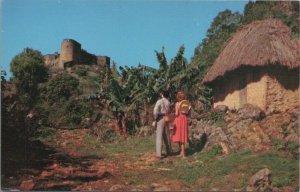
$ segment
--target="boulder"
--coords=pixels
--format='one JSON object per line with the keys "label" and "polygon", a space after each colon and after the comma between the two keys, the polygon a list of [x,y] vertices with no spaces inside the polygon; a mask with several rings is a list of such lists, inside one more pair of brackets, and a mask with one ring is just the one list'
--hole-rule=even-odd
{"label": "boulder", "polygon": [[299,123],[300,111],[298,106],[297,108],[291,109],[289,113],[290,115],[290,120],[289,124],[287,128],[290,133],[294,133],[298,135],[299,135]]}
{"label": "boulder", "polygon": [[232,123],[233,122],[234,123],[240,120],[239,115],[235,113],[226,113],[224,116],[224,121],[227,123]]}
{"label": "boulder", "polygon": [[154,191],[171,191],[171,189],[169,188],[170,187],[164,184],[153,183],[152,182],[151,187],[153,190]]}
{"label": "boulder", "polygon": [[243,107],[238,110],[239,117],[242,119],[245,119],[260,120],[264,118],[265,117],[265,113],[257,106],[250,104],[246,104],[242,106]]}
{"label": "boulder", "polygon": [[291,115],[292,118],[296,120],[298,120],[300,116],[300,108],[299,107],[295,107],[297,108],[294,108],[288,111]]}
{"label": "boulder", "polygon": [[259,171],[251,177],[248,184],[250,185],[246,188],[249,188],[255,191],[272,191],[271,182],[271,173],[269,169],[268,168],[264,168]]}
{"label": "boulder", "polygon": [[228,107],[225,105],[217,105],[214,110],[214,111],[219,112],[226,113],[228,111]]}
{"label": "boulder", "polygon": [[287,136],[284,140],[287,142],[299,143],[299,136],[296,134],[291,134]]}
{"label": "boulder", "polygon": [[[222,128],[214,126],[211,126],[210,128],[210,132],[205,132],[207,135],[207,142],[205,145],[204,149],[207,151],[208,151],[214,146],[217,144],[221,145],[223,153],[223,154],[228,155],[230,152],[234,147],[226,134]],[[223,144],[220,144],[221,143]]]}
{"label": "boulder", "polygon": [[31,178],[30,180],[26,180],[22,182],[19,188],[21,190],[26,190],[27,191],[32,190],[35,184]]}
{"label": "boulder", "polygon": [[122,189],[125,190],[123,189],[124,187],[125,186],[118,184],[111,186],[109,190],[107,191],[122,191]]}
{"label": "boulder", "polygon": [[228,144],[224,142],[220,142],[220,145],[222,149],[222,154],[226,156],[230,154],[231,150]]}

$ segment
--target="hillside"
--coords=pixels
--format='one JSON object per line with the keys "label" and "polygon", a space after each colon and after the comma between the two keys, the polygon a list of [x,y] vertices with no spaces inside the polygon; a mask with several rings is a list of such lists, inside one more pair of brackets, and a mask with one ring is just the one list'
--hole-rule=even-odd
{"label": "hillside", "polygon": [[[275,191],[295,191],[299,189],[298,176],[298,150],[297,143],[291,138],[297,137],[298,118],[295,111],[289,113],[269,115],[259,120],[255,120],[255,116],[247,116],[240,111],[226,114],[224,119],[221,111],[217,112],[208,119],[202,117],[200,121],[195,118],[191,119],[191,130],[194,136],[191,138],[191,142],[187,149],[187,158],[183,160],[178,155],[178,147],[173,145],[174,154],[158,162],[155,158],[155,139],[153,135],[129,137],[127,138],[110,136],[110,142],[101,142],[86,128],[71,130],[41,129],[34,140],[27,144],[29,151],[17,154],[11,154],[5,157],[15,159],[17,155],[23,162],[26,169],[8,166],[3,169],[5,180],[1,184],[11,189],[34,190],[107,190],[111,191],[128,190],[146,190],[171,191],[178,190],[233,191],[231,190],[242,191],[258,188],[263,189],[269,188]],[[256,184],[253,184],[254,174],[266,167],[272,175],[266,176]],[[231,147],[226,147],[224,137],[234,142],[226,142]],[[257,125],[261,126],[260,132],[253,131]],[[236,130],[230,134],[231,128]],[[231,148],[234,144],[238,148]]]}

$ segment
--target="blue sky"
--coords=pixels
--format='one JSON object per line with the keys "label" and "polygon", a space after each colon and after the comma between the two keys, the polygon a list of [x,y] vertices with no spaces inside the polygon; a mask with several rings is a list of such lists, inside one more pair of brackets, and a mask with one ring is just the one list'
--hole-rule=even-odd
{"label": "blue sky", "polygon": [[164,45],[168,61],[175,56],[179,47],[184,44],[186,49],[185,56],[189,61],[193,54],[194,49],[203,39],[214,17],[221,11],[228,9],[234,12],[243,12],[246,1],[203,1],[181,0],[172,1],[150,0],[32,0],[0,0],[1,4],[1,65],[9,74],[9,64],[14,56],[22,52],[24,48],[29,47],[41,51],[43,55],[60,51],[60,45],[63,39],[69,38],[74,39],[82,44],[82,48],[95,55],[107,55],[119,65],[137,66],[140,63],[157,68],[158,66],[155,55],[154,50],[160,51]]}

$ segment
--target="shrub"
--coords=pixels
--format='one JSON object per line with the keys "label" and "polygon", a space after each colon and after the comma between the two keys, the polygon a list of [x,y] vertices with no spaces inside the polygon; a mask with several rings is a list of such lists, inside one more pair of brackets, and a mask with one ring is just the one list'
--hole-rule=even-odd
{"label": "shrub", "polygon": [[222,147],[219,145],[214,145],[212,149],[209,151],[208,150],[208,155],[212,157],[217,156],[222,154]]}
{"label": "shrub", "polygon": [[71,96],[76,95],[79,93],[79,88],[78,90],[79,85],[79,81],[75,78],[67,74],[63,73],[64,74],[60,74],[53,79],[52,79],[42,88],[42,94],[45,99],[51,104],[52,104],[56,102],[63,102],[69,99]]}
{"label": "shrub", "polygon": [[297,143],[292,142],[288,141],[287,142],[279,140],[280,139],[275,139],[274,141],[273,139],[272,145],[274,150],[277,151],[284,151],[288,152],[293,155],[294,158],[298,158],[298,153],[299,155],[298,150],[299,144]]}
{"label": "shrub", "polygon": [[87,76],[87,69],[80,67],[82,68],[78,68],[75,72],[78,76],[83,77],[83,76]]}
{"label": "shrub", "polygon": [[280,128],[281,126],[281,133],[286,137],[289,133],[288,127],[289,123],[285,122],[286,123],[281,124]]}
{"label": "shrub", "polygon": [[82,122],[83,118],[91,116],[93,113],[92,109],[91,108],[88,103],[82,102],[81,100],[71,99],[66,103],[65,108],[66,119],[65,123],[69,125],[78,125]]}
{"label": "shrub", "polygon": [[223,112],[216,112],[214,111],[210,113],[210,115],[207,120],[209,120],[216,124],[217,126],[222,127],[226,127],[226,122],[225,124],[224,117],[225,113]]}

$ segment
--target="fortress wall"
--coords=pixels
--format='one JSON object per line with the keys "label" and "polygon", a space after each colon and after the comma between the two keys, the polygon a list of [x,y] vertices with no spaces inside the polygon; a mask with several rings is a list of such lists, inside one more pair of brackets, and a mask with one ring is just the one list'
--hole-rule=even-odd
{"label": "fortress wall", "polygon": [[81,61],[80,60],[81,44],[74,40],[70,39],[66,39],[62,41],[61,47],[60,62],[59,67],[60,69],[64,69],[64,64],[68,62],[73,62],[73,64],[77,64]]}

